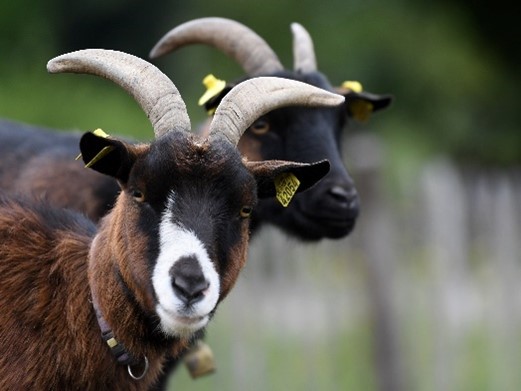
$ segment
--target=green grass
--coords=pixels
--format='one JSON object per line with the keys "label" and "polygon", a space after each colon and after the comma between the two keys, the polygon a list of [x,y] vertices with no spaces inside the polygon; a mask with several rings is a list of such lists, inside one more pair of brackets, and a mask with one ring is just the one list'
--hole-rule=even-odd
{"label": "green grass", "polygon": [[190,379],[186,368],[182,367],[170,378],[169,390],[187,389],[199,391],[212,390],[281,390],[376,390],[376,381],[372,368],[370,328],[365,324],[360,324],[354,329],[346,330],[334,335],[326,335],[320,340],[306,341],[305,336],[287,337],[263,330],[261,325],[256,329],[243,330],[239,336],[231,335],[227,326],[218,319],[209,327],[209,334],[206,341],[212,346],[219,370],[214,374],[197,380]]}

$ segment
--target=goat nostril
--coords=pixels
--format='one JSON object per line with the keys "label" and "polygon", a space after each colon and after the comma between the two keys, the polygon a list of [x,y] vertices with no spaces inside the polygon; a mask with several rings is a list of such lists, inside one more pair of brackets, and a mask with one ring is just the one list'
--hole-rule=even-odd
{"label": "goat nostril", "polygon": [[328,190],[327,194],[336,207],[350,213],[350,215],[354,218],[358,215],[359,211],[359,204],[358,193],[354,187],[350,187],[346,188],[342,186],[338,185],[334,185]]}
{"label": "goat nostril", "polygon": [[345,204],[345,206],[349,206],[355,202],[357,198],[356,190],[348,190],[343,187],[337,185],[332,187],[328,190],[328,194],[337,202],[341,204]]}
{"label": "goat nostril", "polygon": [[360,205],[359,204],[359,200],[357,195],[355,195],[350,201],[348,206],[349,208],[350,209],[357,214],[359,213],[359,209]]}
{"label": "goat nostril", "polygon": [[208,288],[210,284],[203,276],[197,277],[197,278],[180,275],[175,277],[172,281],[172,284],[174,291],[177,295],[186,305],[193,304],[199,301],[204,297],[204,293]]}
{"label": "goat nostril", "polygon": [[329,194],[334,198],[340,201],[343,201],[348,199],[348,194],[347,190],[339,186],[333,186],[333,187],[329,189]]}

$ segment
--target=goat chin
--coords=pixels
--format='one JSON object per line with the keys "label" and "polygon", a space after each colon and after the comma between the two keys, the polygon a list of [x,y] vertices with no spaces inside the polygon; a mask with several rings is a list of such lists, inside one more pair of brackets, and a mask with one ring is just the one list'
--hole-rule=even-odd
{"label": "goat chin", "polygon": [[171,312],[159,305],[158,304],[156,311],[160,318],[160,327],[164,334],[185,339],[191,337],[196,332],[204,328],[208,323],[210,318],[209,314],[202,316],[191,315],[183,316],[171,313]]}

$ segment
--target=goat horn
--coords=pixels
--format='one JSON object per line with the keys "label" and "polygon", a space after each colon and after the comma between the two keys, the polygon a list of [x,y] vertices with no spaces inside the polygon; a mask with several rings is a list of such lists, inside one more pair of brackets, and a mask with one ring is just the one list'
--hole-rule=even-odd
{"label": "goat horn", "polygon": [[310,107],[329,106],[340,106],[344,101],[344,97],[305,83],[283,78],[273,77],[257,77],[243,82],[234,87],[222,100],[215,113],[209,132],[209,137],[224,137],[234,145],[238,144],[240,138],[244,132],[256,119],[270,111],[287,106],[306,106]]}
{"label": "goat horn", "polygon": [[49,73],[80,73],[96,75],[112,81],[120,86],[134,98],[146,114],[152,124],[156,138],[170,131],[177,129],[186,131],[190,131],[190,122],[184,102],[175,86],[169,78],[153,65],[137,57],[122,52],[100,49],[86,49],[62,55],[50,60],[46,66]]}
{"label": "goat horn", "polygon": [[249,76],[256,76],[272,73],[283,70],[283,66],[275,53],[263,39],[253,31],[241,23],[226,18],[211,17],[197,19],[184,23],[169,31],[154,47],[150,53],[150,58],[156,58],[185,45],[196,43],[210,45],[220,50],[237,62]]}
{"label": "goat horn", "polygon": [[310,35],[304,27],[298,23],[292,23],[291,28],[293,36],[293,46],[294,66],[294,70],[306,73],[317,71],[317,66],[313,43]]}

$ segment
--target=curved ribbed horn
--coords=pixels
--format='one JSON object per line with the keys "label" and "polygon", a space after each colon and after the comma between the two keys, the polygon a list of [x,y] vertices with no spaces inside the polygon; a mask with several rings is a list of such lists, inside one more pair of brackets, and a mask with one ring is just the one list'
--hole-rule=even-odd
{"label": "curved ribbed horn", "polygon": [[304,27],[298,23],[292,23],[291,28],[293,36],[293,46],[294,68],[295,71],[306,73],[317,71],[317,66],[313,43],[310,35]]}
{"label": "curved ribbed horn", "polygon": [[234,145],[238,144],[240,138],[246,129],[259,117],[275,109],[287,106],[309,106],[313,107],[324,106],[338,106],[344,102],[344,97],[304,83],[288,79],[273,77],[257,77],[243,82],[234,87],[222,100],[215,113],[209,132],[209,137],[224,137]]}
{"label": "curved ribbed horn", "polygon": [[184,23],[169,31],[154,47],[150,53],[150,58],[156,58],[180,47],[190,44],[204,44],[213,46],[235,60],[249,76],[256,76],[272,73],[283,70],[283,66],[274,52],[264,40],[253,31],[244,25],[233,20],[215,17],[197,19]]}
{"label": "curved ribbed horn", "polygon": [[100,49],[86,49],[62,55],[50,60],[46,66],[49,73],[82,73],[96,75],[112,81],[120,86],[134,98],[146,114],[152,124],[156,138],[174,129],[190,131],[190,123],[185,104],[176,87],[168,77],[151,64],[137,57],[122,52]]}

